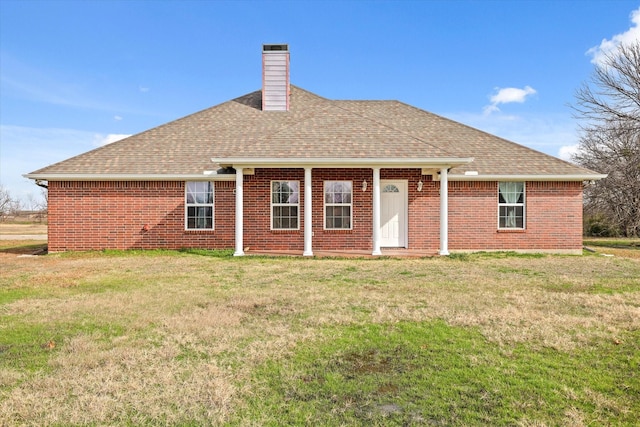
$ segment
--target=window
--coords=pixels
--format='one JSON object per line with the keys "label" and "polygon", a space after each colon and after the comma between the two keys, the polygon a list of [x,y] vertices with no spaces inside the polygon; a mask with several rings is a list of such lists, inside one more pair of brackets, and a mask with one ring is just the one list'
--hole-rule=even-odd
{"label": "window", "polygon": [[213,218],[213,186],[213,182],[186,182],[186,192],[185,196],[186,214],[186,229],[190,230],[203,229],[214,229]]}
{"label": "window", "polygon": [[325,219],[325,229],[352,229],[352,181],[326,181],[324,187]]}
{"label": "window", "polygon": [[499,193],[498,197],[499,215],[499,229],[525,229],[525,187],[524,182],[499,182]]}
{"label": "window", "polygon": [[271,228],[274,230],[295,230],[299,229],[299,181],[271,181]]}

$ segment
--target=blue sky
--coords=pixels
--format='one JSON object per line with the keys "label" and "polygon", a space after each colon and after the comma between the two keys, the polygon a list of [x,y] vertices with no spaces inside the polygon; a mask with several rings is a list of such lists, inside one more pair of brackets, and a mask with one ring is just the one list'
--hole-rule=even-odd
{"label": "blue sky", "polygon": [[395,99],[489,132],[552,155],[564,157],[578,141],[577,124],[570,108],[577,88],[590,77],[599,53],[624,40],[640,38],[640,1],[607,0],[603,1],[284,1],[74,1],[0,0],[0,184],[27,203],[40,197],[40,189],[21,175],[108,143],[259,89],[261,84],[261,47],[263,43],[288,43],[291,51],[291,83],[330,99]]}

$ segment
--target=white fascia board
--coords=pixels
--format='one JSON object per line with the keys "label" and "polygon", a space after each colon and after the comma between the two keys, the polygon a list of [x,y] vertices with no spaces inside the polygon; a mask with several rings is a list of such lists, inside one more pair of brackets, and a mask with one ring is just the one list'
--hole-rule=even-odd
{"label": "white fascia board", "polygon": [[214,173],[192,174],[57,174],[55,173],[51,174],[44,173],[40,174],[24,174],[23,177],[34,180],[51,181],[205,181],[218,180],[222,181],[235,179],[235,174],[218,174]]}
{"label": "white fascia board", "polygon": [[[484,175],[480,174],[476,175],[448,174],[448,181],[593,181],[606,178],[609,175],[603,174],[583,174],[564,175],[560,174],[544,175]],[[439,176],[434,176],[434,180],[439,180]]]}
{"label": "white fascia board", "polygon": [[421,168],[426,167],[439,168],[459,166],[473,162],[474,158],[413,158],[409,159],[403,158],[293,158],[223,158],[225,159],[212,158],[211,161],[216,164],[233,166],[234,167],[260,167],[264,168],[297,167],[336,168],[363,168],[370,167],[393,168]]}

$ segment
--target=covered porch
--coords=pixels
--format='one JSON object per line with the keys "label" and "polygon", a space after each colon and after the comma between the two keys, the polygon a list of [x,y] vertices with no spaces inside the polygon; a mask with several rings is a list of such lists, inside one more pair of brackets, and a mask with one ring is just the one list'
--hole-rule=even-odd
{"label": "covered porch", "polygon": [[[449,255],[448,242],[448,170],[453,167],[471,162],[472,158],[422,159],[383,159],[270,159],[212,159],[215,163],[235,169],[235,249],[234,256],[242,256],[246,254],[258,254],[245,247],[244,214],[245,205],[244,194],[244,175],[258,168],[297,168],[304,169],[304,176],[301,191],[303,217],[300,225],[304,238],[303,256],[390,256],[415,257],[439,255]],[[313,210],[314,200],[312,184],[314,169],[330,169],[368,169],[372,171],[372,182],[370,186],[372,197],[371,250],[364,251],[351,248],[336,248],[329,251],[314,247]],[[426,250],[414,250],[408,246],[389,248],[383,247],[381,235],[381,202],[381,169],[406,169],[417,168],[437,176],[440,185],[439,196],[439,249],[436,253]],[[300,251],[292,250],[283,251],[259,251],[263,254],[298,256]],[[364,192],[368,183],[363,182]],[[314,203],[324,203],[320,200]]]}

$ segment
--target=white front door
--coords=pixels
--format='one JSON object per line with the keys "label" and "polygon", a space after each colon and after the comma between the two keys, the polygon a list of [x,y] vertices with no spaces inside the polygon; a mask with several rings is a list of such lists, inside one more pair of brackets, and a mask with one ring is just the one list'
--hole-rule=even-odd
{"label": "white front door", "polygon": [[389,180],[381,180],[380,190],[381,188],[380,210],[381,215],[380,222],[381,228],[380,232],[381,240],[380,242],[382,247],[406,247],[407,241],[407,181]]}

